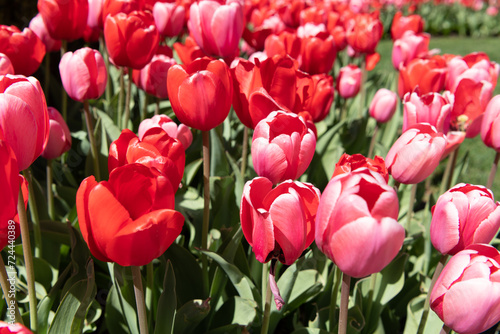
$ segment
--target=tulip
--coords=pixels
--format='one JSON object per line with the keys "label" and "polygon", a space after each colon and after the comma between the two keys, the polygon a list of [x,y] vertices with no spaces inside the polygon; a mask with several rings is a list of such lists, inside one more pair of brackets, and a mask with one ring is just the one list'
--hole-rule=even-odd
{"label": "tulip", "polygon": [[60,50],[62,45],[61,40],[55,39],[50,35],[40,13],[33,17],[29,24],[29,28],[35,33],[45,46],[46,52],[52,52]]}
{"label": "tulip", "polygon": [[143,140],[145,134],[149,129],[154,128],[160,128],[164,130],[169,136],[178,140],[182,143],[184,150],[186,150],[191,145],[193,138],[192,132],[186,125],[182,124],[178,125],[166,115],[156,115],[151,118],[146,119],[141,122],[139,126],[138,133],[139,140]]}
{"label": "tulip", "polygon": [[354,277],[360,278],[380,271],[395,258],[403,243],[405,235],[404,229],[397,221],[399,207],[397,194],[393,188],[388,185],[382,175],[367,168],[361,168],[353,171],[335,176],[328,184],[321,197],[316,217],[316,227],[315,238],[318,248],[329,258],[333,261],[344,274]]}
{"label": "tulip", "polygon": [[175,192],[182,179],[185,165],[185,153],[182,145],[177,139],[170,137],[162,128],[152,128],[143,133],[141,140],[131,131],[127,129],[122,130],[120,137],[111,143],[109,151],[108,162],[108,169],[110,173],[116,168],[129,164],[138,163],[157,170],[169,179]]}
{"label": "tulip", "polygon": [[209,0],[202,1],[193,3],[190,8],[188,26],[189,30],[196,42],[206,54],[231,59],[237,54],[238,45],[243,33],[244,21],[243,6],[238,0],[228,0],[221,4],[217,1]]}
{"label": "tulip", "polygon": [[418,35],[411,31],[407,31],[402,37],[394,42],[392,53],[392,59],[393,65],[396,70],[399,70],[400,66],[405,66],[412,60],[416,58],[422,58],[426,57],[429,53],[429,47],[430,35],[424,33],[418,34]]}
{"label": "tulip", "polygon": [[70,97],[75,100],[82,102],[89,99],[97,99],[102,95],[106,87],[107,79],[107,72],[103,58],[98,51],[87,47],[85,47],[74,52],[66,52],[61,59],[59,66],[62,84]]}
{"label": "tulip", "polygon": [[456,56],[448,61],[448,74],[446,84],[446,89],[451,91],[453,93],[455,92],[460,81],[465,78],[473,80],[476,82],[487,81],[492,84],[494,90],[498,79],[500,69],[500,65],[494,62],[491,62],[488,56],[483,53],[472,53],[463,57]]}
{"label": "tulip", "polygon": [[494,149],[498,152],[500,152],[500,130],[499,126],[500,122],[500,95],[497,95],[491,99],[486,108],[483,118],[481,128],[481,137],[485,145]]}
{"label": "tulip", "polygon": [[469,247],[453,256],[444,268],[433,289],[430,298],[431,308],[447,326],[458,333],[469,334],[484,332],[500,320],[500,252],[490,245],[478,244]]}
{"label": "tulip", "polygon": [[166,55],[157,53],[147,65],[140,70],[134,70],[132,76],[134,83],[140,88],[149,94],[161,99],[166,99],[168,96],[166,81],[167,83],[167,76],[169,68],[177,63],[174,59]]}
{"label": "tulip", "polygon": [[413,91],[415,92],[405,94],[403,102],[404,108],[403,117],[403,133],[412,126],[418,123],[428,123],[434,126],[438,132],[444,133],[448,133],[450,126],[450,115],[452,108],[452,104],[440,94],[432,92],[426,94],[420,95],[418,90]]}
{"label": "tulip", "polygon": [[413,91],[418,86],[422,95],[431,92],[440,92],[444,87],[447,70],[446,63],[443,57],[439,56],[435,56],[429,59],[424,59],[416,58],[409,62],[408,65],[400,68],[399,72],[398,93],[401,98],[408,92]]}
{"label": "tulip", "polygon": [[494,201],[493,193],[488,189],[482,186],[461,183],[453,187],[439,197],[432,209],[432,219],[430,227],[431,242],[438,251],[444,255],[449,254],[453,255],[473,244],[484,243],[488,243],[493,239],[500,227],[500,203]]}
{"label": "tulip", "polygon": [[179,212],[173,210],[173,191],[166,177],[159,174],[157,170],[138,164],[131,164],[114,169],[110,174],[109,181],[96,182],[93,176],[84,179],[77,192],[76,203],[79,223],[82,235],[93,255],[101,261],[110,262],[115,262],[122,266],[139,266],[147,264],[164,253],[169,246],[175,241],[182,229],[184,218]]}
{"label": "tulip", "polygon": [[383,33],[383,27],[381,22],[378,17],[378,12],[374,12],[370,14],[357,14],[346,21],[345,26],[347,43],[357,52],[368,54],[375,53],[375,49]]}
{"label": "tulip", "polygon": [[48,107],[49,123],[50,130],[49,131],[49,138],[46,146],[44,150],[41,155],[46,159],[52,159],[56,158],[60,156],[71,148],[71,134],[67,125],[62,116],[56,109],[52,107]]}
{"label": "tulip", "polygon": [[299,112],[303,110],[308,111],[314,121],[318,122],[324,119],[328,115],[334,96],[333,80],[332,76],[325,74],[309,75],[303,72],[298,71],[296,72],[297,82],[297,90],[296,105],[293,112]]}
{"label": "tulip", "polygon": [[308,128],[304,120],[297,115],[280,111],[275,111],[257,124],[254,131],[251,148],[252,158],[255,171],[260,176],[266,177],[274,184],[289,179],[296,179],[302,175],[309,165],[314,154],[316,143],[316,138],[313,131]]}
{"label": "tulip", "polygon": [[346,99],[356,96],[360,90],[361,86],[362,73],[360,68],[355,65],[349,65],[341,68],[337,80],[337,90],[340,96]]}
{"label": "tulip", "polygon": [[334,38],[325,30],[314,35],[310,35],[303,37],[301,42],[300,65],[300,69],[311,74],[328,74],[332,68],[336,56],[336,52]]}
{"label": "tulip", "polygon": [[346,173],[362,168],[367,168],[372,171],[379,173],[384,179],[387,183],[389,178],[389,174],[387,168],[386,168],[384,159],[380,156],[376,156],[372,159],[365,157],[361,154],[357,154],[349,155],[346,153],[344,153],[336,164],[332,178],[338,175]]}
{"label": "tulip", "polygon": [[314,240],[314,222],[320,196],[320,191],[311,184],[288,180],[280,184],[273,190],[271,181],[263,177],[257,177],[245,184],[241,201],[240,216],[243,234],[250,245],[258,261],[264,263],[272,259],[277,259],[287,265],[291,265],[300,257],[303,252]]}
{"label": "tulip", "polygon": [[374,118],[377,122],[382,123],[388,122],[393,116],[396,110],[398,102],[398,98],[397,94],[385,88],[382,88],[377,91],[372,100],[369,108],[369,112],[370,116]]}
{"label": "tulip", "polygon": [[46,25],[48,32],[54,39],[71,41],[81,38],[87,25],[89,6],[88,0],[74,0],[70,1],[66,0],[38,0],[37,7]]}
{"label": "tulip", "polygon": [[280,55],[281,57],[285,57],[287,55],[294,59],[298,59],[301,54],[302,48],[302,41],[294,31],[285,30],[277,34],[273,34],[266,38],[264,45],[264,52],[268,57],[272,57],[276,55]]}
{"label": "tulip", "polygon": [[24,28],[22,32],[16,26],[10,26],[0,25],[0,52],[5,54],[10,60],[14,69],[15,74],[19,74],[28,76],[33,74],[39,67],[45,55],[45,45],[32,30],[28,28]]}
{"label": "tulip", "polygon": [[87,20],[87,26],[92,29],[98,29],[102,31],[103,27],[103,19],[102,15],[104,3],[106,1],[102,0],[88,0],[89,6],[89,10]]}
{"label": "tulip", "polygon": [[7,244],[7,235],[8,221],[12,219],[16,215],[17,211],[18,195],[20,187],[19,180],[19,172],[15,154],[13,150],[5,140],[0,140],[0,161],[2,165],[2,171],[0,174],[0,186],[2,190],[0,193],[0,203],[2,203],[2,209],[0,212],[0,230],[7,232],[0,234],[0,249],[3,249]]}
{"label": "tulip", "polygon": [[408,129],[398,138],[389,151],[385,160],[389,172],[397,182],[407,184],[416,184],[422,181],[430,175],[438,165],[446,147],[447,142],[446,137],[443,133],[437,132],[435,127],[427,123],[418,123]]}
{"label": "tulip", "polygon": [[204,53],[191,36],[187,36],[183,44],[179,42],[174,43],[173,47],[184,65],[188,65],[192,63],[196,59],[205,56]]}
{"label": "tulip", "polygon": [[109,55],[113,63],[117,66],[122,66],[136,69],[140,69],[150,62],[158,47],[159,43],[159,35],[155,25],[153,16],[150,12],[134,11],[128,14],[120,13],[113,16],[107,16],[104,26],[104,37]]}
{"label": "tulip", "polygon": [[169,37],[174,37],[180,34],[184,26],[185,14],[185,8],[182,6],[175,3],[171,3],[155,2],[153,9],[153,14],[155,22],[156,27],[161,35]]}
{"label": "tulip", "polygon": [[19,323],[8,323],[1,321],[0,322],[0,332],[3,334],[33,334],[30,330],[23,325]]}
{"label": "tulip", "polygon": [[0,131],[3,133],[5,141],[9,144],[15,153],[18,165],[18,170],[21,171],[30,166],[43,151],[47,143],[49,135],[49,119],[45,97],[39,82],[33,77],[28,77],[7,75],[0,78]]}
{"label": "tulip", "polygon": [[421,16],[416,14],[407,16],[403,16],[402,12],[398,12],[394,15],[391,27],[391,35],[393,40],[396,40],[402,37],[406,31],[411,31],[417,34],[422,33],[424,29],[424,21]]}
{"label": "tulip", "polygon": [[197,59],[187,66],[181,65],[174,65],[169,70],[167,78],[167,88],[173,111],[181,122],[190,127],[198,129],[203,131],[207,131],[221,124],[225,119],[229,113],[231,105],[232,89],[231,75],[227,66],[222,60],[213,60],[206,57]]}
{"label": "tulip", "polygon": [[135,11],[144,11],[145,7],[145,0],[104,0],[102,7],[102,19],[104,23],[105,23],[108,16],[113,16],[119,13],[129,14]]}
{"label": "tulip", "polygon": [[0,53],[0,75],[12,74],[13,75],[15,73],[14,70],[12,63],[8,57],[8,56],[2,53]]}
{"label": "tulip", "polygon": [[288,2],[285,1],[281,2],[277,2],[277,11],[281,19],[285,24],[287,26],[293,28],[297,28],[300,23],[300,16],[302,12],[308,5],[305,0],[294,0],[296,1]]}

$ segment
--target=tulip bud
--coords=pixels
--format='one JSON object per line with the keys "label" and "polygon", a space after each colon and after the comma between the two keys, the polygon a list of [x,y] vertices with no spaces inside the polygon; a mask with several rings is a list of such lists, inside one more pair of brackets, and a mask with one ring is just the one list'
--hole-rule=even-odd
{"label": "tulip bud", "polygon": [[407,130],[398,138],[389,151],[385,160],[388,169],[390,173],[397,182],[407,184],[415,184],[421,182],[431,174],[438,165],[446,147],[447,142],[444,134],[437,132],[435,127],[427,123],[418,123]]}
{"label": "tulip bud", "polygon": [[449,103],[444,97],[437,93],[432,92],[420,96],[417,88],[414,92],[405,94],[403,101],[404,106],[403,119],[403,132],[415,124],[420,123],[428,123],[434,126],[438,132],[444,133],[448,133],[450,126],[450,115],[452,108],[452,103]]}
{"label": "tulip bud", "polygon": [[362,73],[360,68],[355,65],[349,65],[341,68],[337,80],[337,90],[340,96],[347,99],[356,96],[360,90],[361,84]]}
{"label": "tulip bud", "polygon": [[174,37],[180,34],[184,26],[185,14],[185,8],[177,3],[155,2],[153,9],[153,14],[156,26],[160,34],[169,37]]}
{"label": "tulip bud", "polygon": [[49,123],[50,127],[49,134],[49,138],[46,146],[44,150],[41,155],[47,159],[52,159],[56,158],[60,156],[71,148],[71,134],[67,125],[62,116],[56,109],[52,107],[48,107]]}
{"label": "tulip bud", "polygon": [[397,94],[385,88],[381,88],[375,94],[369,108],[369,112],[370,116],[374,118],[377,122],[382,123],[388,122],[393,116],[396,110],[398,99]]}

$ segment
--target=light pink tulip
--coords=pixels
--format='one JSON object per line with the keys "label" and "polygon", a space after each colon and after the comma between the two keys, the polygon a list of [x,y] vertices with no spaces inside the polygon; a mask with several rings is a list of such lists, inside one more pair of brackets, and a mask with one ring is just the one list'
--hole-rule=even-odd
{"label": "light pink tulip", "polygon": [[59,68],[61,76],[61,80],[64,87],[69,96],[73,99],[82,102],[88,99],[95,99],[100,97],[103,93],[106,87],[107,79],[107,72],[103,58],[98,51],[87,47],[85,47],[74,52],[66,52],[60,61]]}
{"label": "light pink tulip", "polygon": [[485,145],[494,149],[498,152],[500,152],[500,95],[497,95],[491,99],[487,106],[483,116],[481,128],[481,137]]}
{"label": "light pink tulip", "polygon": [[256,172],[259,176],[267,177],[274,184],[290,179],[296,179],[302,175],[309,165],[314,154],[316,143],[316,138],[313,131],[307,127],[306,123],[303,118],[295,114],[281,111],[275,111],[258,123],[254,131],[251,149],[253,165]]}
{"label": "light pink tulip", "polygon": [[429,47],[430,35],[426,33],[421,33],[417,34],[414,32],[409,30],[404,33],[402,37],[394,42],[392,53],[392,59],[393,65],[396,70],[399,70],[400,66],[405,66],[412,60],[416,58],[423,57],[427,55],[429,51]]}
{"label": "light pink tulip", "polygon": [[0,75],[13,74],[11,75],[15,74],[13,65],[12,64],[12,63],[8,57],[8,56],[2,53],[0,53]]}
{"label": "light pink tulip", "polygon": [[62,116],[56,109],[52,107],[48,107],[49,121],[50,130],[49,131],[49,138],[46,146],[44,150],[41,155],[47,159],[52,159],[56,158],[60,156],[71,148],[71,134],[67,125]]}
{"label": "light pink tulip", "polygon": [[430,295],[430,304],[432,309],[447,326],[458,333],[465,334],[473,334],[482,332],[490,328],[500,320],[500,252],[492,246],[483,244],[476,244],[469,247],[453,256],[443,269]]}
{"label": "light pink tulip", "polygon": [[453,106],[442,96],[438,93],[431,92],[426,94],[420,95],[418,90],[414,91],[414,92],[405,94],[403,101],[404,108],[403,115],[403,132],[415,124],[420,123],[428,123],[434,126],[438,132],[447,133],[450,127],[450,114]]}
{"label": "light pink tulip", "polygon": [[161,99],[166,99],[168,96],[166,81],[169,68],[177,63],[174,59],[166,55],[156,53],[152,59],[146,66],[139,70],[133,70],[133,80],[136,85],[148,93]]}
{"label": "light pink tulip", "polygon": [[489,243],[496,234],[500,227],[500,203],[494,201],[493,193],[488,189],[482,186],[461,183],[453,187],[439,197],[432,209],[432,219],[430,227],[430,233],[431,241],[434,246],[440,253],[453,255],[472,244],[483,243]]}
{"label": "light pink tulip", "polygon": [[396,110],[397,105],[398,101],[398,97],[396,93],[384,88],[380,88],[376,93],[373,98],[369,108],[369,112],[370,116],[376,119],[380,123],[384,123],[389,121],[393,116]]}
{"label": "light pink tulip", "polygon": [[405,235],[405,230],[397,221],[399,207],[397,194],[393,188],[387,184],[383,175],[364,167],[350,172],[337,175],[328,184],[321,197],[316,217],[316,231],[315,240],[319,249],[338,266],[343,273],[353,277],[364,277],[380,271],[393,260],[399,251],[403,243]]}
{"label": "light pink tulip", "polygon": [[349,65],[341,68],[337,80],[337,90],[340,96],[344,98],[350,98],[356,96],[360,90],[362,74],[361,69],[355,65]]}
{"label": "light pink tulip", "polygon": [[185,8],[177,3],[159,2],[155,2],[153,9],[153,13],[155,24],[160,34],[168,37],[172,37],[176,36],[180,34],[184,26],[185,14]]}
{"label": "light pink tulip", "polygon": [[500,70],[500,65],[494,62],[491,62],[488,56],[483,53],[472,53],[463,57],[458,56],[453,58],[448,61],[448,73],[445,87],[453,93],[455,93],[457,86],[462,79],[467,78],[476,82],[487,81],[492,84],[494,90],[496,85]]}
{"label": "light pink tulip", "polygon": [[193,3],[190,8],[190,15],[188,23],[188,27],[196,42],[207,55],[213,55],[225,58],[232,58],[236,56],[238,45],[243,33],[244,21],[243,7],[240,1],[236,0],[227,0],[222,6],[218,1],[208,0],[201,0],[203,1]]}
{"label": "light pink tulip", "polygon": [[151,128],[159,127],[163,129],[169,136],[178,140],[181,142],[185,150],[191,145],[193,138],[190,128],[183,124],[178,125],[166,115],[156,115],[151,118],[146,119],[141,122],[139,126],[138,132],[138,136],[141,141],[145,133]]}
{"label": "light pink tulip", "polygon": [[29,24],[29,28],[35,33],[45,46],[46,52],[50,52],[59,51],[61,48],[61,44],[62,44],[61,40],[54,39],[49,33],[40,13],[33,17]]}
{"label": "light pink tulip", "polygon": [[437,132],[435,127],[427,123],[417,123],[406,131],[398,138],[389,151],[385,160],[389,172],[397,182],[407,184],[415,184],[421,182],[431,174],[438,165],[446,147],[447,142],[446,137],[443,133]]}

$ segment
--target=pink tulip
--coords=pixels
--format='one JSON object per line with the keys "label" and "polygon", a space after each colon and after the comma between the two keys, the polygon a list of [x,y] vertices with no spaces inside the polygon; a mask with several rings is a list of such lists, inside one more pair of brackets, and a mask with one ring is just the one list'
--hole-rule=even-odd
{"label": "pink tulip", "polygon": [[8,75],[0,77],[0,132],[3,132],[5,141],[10,145],[16,156],[20,172],[30,166],[43,151],[47,143],[49,135],[49,118],[44,94],[39,82],[33,77],[15,76],[7,74]]}
{"label": "pink tulip", "polygon": [[87,20],[87,26],[93,29],[98,29],[102,31],[104,24],[103,25],[103,20],[102,13],[105,0],[88,0],[89,4],[89,10]]}
{"label": "pink tulip", "polygon": [[318,248],[339,267],[342,272],[353,277],[363,277],[380,271],[395,258],[403,243],[405,235],[404,229],[397,221],[399,207],[397,194],[393,188],[388,185],[382,175],[367,168],[360,168],[350,172],[337,175],[330,181],[321,197],[316,218],[316,233],[315,238]]}
{"label": "pink tulip", "polygon": [[438,165],[446,147],[447,142],[444,134],[437,131],[435,127],[427,123],[417,123],[406,131],[398,138],[389,151],[385,160],[387,168],[392,176],[397,182],[407,184],[415,184],[421,182],[431,174]]}
{"label": "pink tulip", "polygon": [[60,62],[59,67],[62,83],[67,93],[73,99],[82,102],[88,99],[95,99],[100,97],[103,93],[106,87],[107,79],[107,72],[104,61],[100,53],[96,50],[86,47],[73,52],[66,52]]}
{"label": "pink tulip", "polygon": [[153,57],[151,61],[144,67],[142,69],[133,71],[133,80],[136,85],[148,93],[161,99],[166,99],[168,96],[166,81],[169,68],[177,63],[174,59],[166,55],[157,53]]}
{"label": "pink tulip", "polygon": [[12,63],[7,55],[0,53],[0,75],[13,74],[11,75],[15,74],[14,69]]}
{"label": "pink tulip", "polygon": [[349,65],[341,68],[337,80],[337,88],[339,95],[347,99],[356,96],[360,90],[362,73],[360,68],[355,65]]}
{"label": "pink tulip", "polygon": [[404,108],[403,117],[403,132],[415,124],[420,123],[428,123],[434,126],[438,132],[447,133],[450,127],[450,115],[452,108],[452,104],[447,101],[442,95],[433,92],[421,95],[417,88],[414,92],[405,94],[403,101]]}
{"label": "pink tulip", "polygon": [[485,145],[494,149],[498,152],[500,152],[500,95],[497,95],[491,99],[487,106],[483,116],[481,128],[481,137]]}
{"label": "pink tulip", "polygon": [[453,187],[439,197],[432,209],[432,219],[430,227],[430,233],[431,241],[434,246],[440,253],[453,255],[471,245],[481,243],[489,243],[496,234],[500,227],[500,203],[494,201],[493,194],[490,190],[482,186],[461,183]]}
{"label": "pink tulip", "polygon": [[151,128],[157,127],[161,128],[171,137],[176,139],[180,141],[183,146],[185,150],[191,145],[193,138],[190,128],[183,124],[178,125],[166,115],[156,115],[151,118],[146,119],[141,122],[139,126],[138,133],[139,140],[143,140],[144,134]]}
{"label": "pink tulip", "polygon": [[170,37],[174,37],[180,34],[184,26],[185,14],[185,8],[177,3],[155,2],[153,9],[153,13],[155,24],[160,34],[164,36]]}
{"label": "pink tulip", "polygon": [[61,40],[54,39],[49,33],[46,26],[40,13],[39,13],[34,17],[33,17],[29,24],[29,28],[35,33],[45,46],[46,52],[50,52],[59,51],[61,48],[61,44],[62,44]]}
{"label": "pink tulip", "polygon": [[465,334],[473,334],[482,332],[490,328],[500,320],[500,252],[492,246],[483,244],[476,244],[469,247],[453,256],[444,268],[435,285],[430,296],[430,306],[447,326],[458,333]]}
{"label": "pink tulip", "polygon": [[274,184],[290,179],[296,179],[302,175],[309,165],[314,154],[316,143],[316,138],[313,131],[307,127],[306,122],[298,115],[281,111],[275,111],[257,124],[254,131],[251,149],[253,165],[256,172],[259,176],[267,177]]}
{"label": "pink tulip", "polygon": [[384,123],[389,121],[393,116],[396,110],[398,102],[398,97],[396,93],[384,88],[380,88],[375,94],[369,108],[369,112],[370,116],[376,119],[380,123]]}
{"label": "pink tulip", "polygon": [[190,8],[190,15],[188,23],[188,27],[196,42],[207,55],[213,55],[225,58],[233,58],[237,53],[238,45],[243,33],[244,24],[243,5],[237,0],[227,0],[222,6],[218,1],[208,0],[193,3]]}
{"label": "pink tulip", "polygon": [[49,121],[50,130],[49,131],[49,138],[46,146],[44,150],[41,155],[47,159],[52,159],[56,158],[60,156],[71,148],[71,134],[67,125],[62,116],[56,109],[52,107],[48,107]]}
{"label": "pink tulip", "polygon": [[485,80],[492,84],[494,90],[496,85],[500,70],[500,65],[494,62],[491,62],[486,54],[482,53],[472,53],[463,57],[458,56],[453,58],[448,61],[448,74],[446,82],[446,89],[454,93],[460,81],[465,78],[471,79],[475,82],[479,82]]}
{"label": "pink tulip", "polygon": [[412,60],[416,58],[421,58],[426,56],[429,51],[429,47],[430,35],[425,33],[421,33],[417,34],[412,31],[406,31],[401,38],[395,41],[393,46],[392,55],[392,59],[393,65],[396,70],[399,70],[400,66],[405,66]]}

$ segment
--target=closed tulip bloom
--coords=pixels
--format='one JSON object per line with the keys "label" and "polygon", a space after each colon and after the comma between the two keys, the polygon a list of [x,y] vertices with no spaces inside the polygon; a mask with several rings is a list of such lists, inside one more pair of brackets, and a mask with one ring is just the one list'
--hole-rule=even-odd
{"label": "closed tulip bloom", "polygon": [[122,266],[141,266],[147,264],[164,253],[180,234],[185,218],[178,212],[173,209],[173,203],[174,194],[166,176],[160,175],[157,170],[138,164],[131,164],[114,169],[110,174],[109,181],[96,182],[93,176],[84,179],[77,192],[76,202],[79,224],[82,235],[92,253],[98,260],[108,262],[115,262]]}
{"label": "closed tulip bloom", "polygon": [[483,332],[497,323],[500,319],[500,252],[492,246],[483,244],[476,244],[469,247],[453,256],[443,269],[430,295],[430,305],[432,309],[446,325],[457,333],[472,334]]}
{"label": "closed tulip bloom", "polygon": [[400,66],[405,66],[412,60],[416,58],[423,58],[427,56],[429,52],[429,47],[430,35],[424,33],[418,34],[418,35],[411,31],[407,31],[401,38],[395,41],[393,45],[392,56],[392,62],[395,69],[399,70]]}
{"label": "closed tulip bloom", "polygon": [[492,98],[488,104],[485,112],[483,116],[481,128],[481,137],[485,145],[494,149],[498,152],[500,151],[500,95],[496,95],[496,96]]}
{"label": "closed tulip bloom", "polygon": [[7,75],[0,78],[0,132],[3,132],[5,141],[9,144],[15,153],[18,165],[18,170],[21,171],[30,166],[43,151],[47,143],[49,135],[49,118],[44,94],[39,82],[33,77],[28,77]]}
{"label": "closed tulip bloom", "polygon": [[369,112],[370,116],[374,118],[377,122],[382,123],[388,122],[393,116],[396,110],[398,102],[398,97],[396,93],[389,90],[385,88],[380,88],[376,93],[373,98],[369,108]]}
{"label": "closed tulip bloom", "polygon": [[33,17],[29,24],[29,28],[35,33],[45,46],[46,52],[50,52],[59,51],[61,48],[62,43],[61,40],[55,39],[50,35],[40,13],[39,13],[34,17]]}
{"label": "closed tulip bloom", "polygon": [[174,192],[177,190],[183,176],[185,164],[185,153],[182,144],[177,139],[170,137],[162,128],[151,128],[143,134],[141,139],[134,133],[127,129],[122,130],[120,137],[111,143],[109,151],[108,162],[108,169],[110,173],[116,168],[127,164],[138,163],[157,170],[168,178],[173,187]]}
{"label": "closed tulip bloom", "polygon": [[390,149],[385,160],[389,172],[397,182],[407,184],[416,184],[427,178],[435,169],[438,165],[445,151],[447,143],[446,137],[443,133],[437,132],[435,127],[427,123],[417,123],[404,132],[396,141]]}
{"label": "closed tulip bloom", "polygon": [[16,26],[10,26],[0,25],[0,52],[8,56],[14,68],[15,74],[18,74],[28,76],[37,71],[46,53],[45,46],[35,33],[30,28],[24,28],[22,32]]}
{"label": "closed tulip bloom", "polygon": [[226,58],[234,58],[237,53],[238,45],[243,33],[244,22],[243,5],[237,0],[231,0],[223,1],[223,4],[217,1],[209,0],[202,1],[193,3],[190,8],[188,26],[189,30],[196,42],[206,54]]}
{"label": "closed tulip bloom", "polygon": [[260,176],[266,177],[274,184],[290,179],[294,180],[301,176],[305,171],[309,165],[314,154],[316,143],[316,138],[313,131],[308,128],[304,120],[298,115],[281,111],[275,111],[257,124],[254,131],[251,148],[252,159],[255,171]]}
{"label": "closed tulip bloom", "polygon": [[357,52],[369,54],[374,53],[377,45],[383,34],[383,26],[378,16],[378,12],[374,12],[369,14],[357,14],[346,21],[345,26],[347,43]]}
{"label": "closed tulip bloom", "polygon": [[424,21],[421,16],[416,14],[407,16],[403,16],[402,12],[398,12],[394,15],[391,27],[391,36],[393,40],[397,40],[397,39],[401,38],[406,31],[411,31],[417,34],[422,33],[424,29]]}
{"label": "closed tulip bloom", "polygon": [[312,36],[303,37],[301,43],[301,48],[300,69],[311,74],[328,74],[332,68],[336,55],[336,51],[334,39],[328,32],[324,31]]}
{"label": "closed tulip bloom", "polygon": [[73,99],[82,102],[89,99],[97,99],[102,95],[106,87],[107,79],[107,72],[103,58],[98,51],[87,47],[85,47],[74,52],[66,52],[61,59],[59,66],[62,84],[68,94]]}
{"label": "closed tulip bloom", "polygon": [[373,171],[379,173],[383,178],[388,183],[389,175],[387,168],[386,168],[384,159],[380,156],[376,156],[372,159],[365,157],[361,154],[355,154],[351,155],[344,153],[336,164],[332,178],[338,175],[351,172],[362,168],[367,168]]}
{"label": "closed tulip bloom", "polygon": [[397,221],[399,208],[397,195],[394,189],[388,185],[382,175],[367,168],[361,168],[348,173],[341,174],[333,178],[329,183],[322,194],[316,217],[316,229],[315,240],[318,247],[324,254],[334,262],[343,273],[353,277],[363,277],[380,271],[393,260],[401,248],[405,235],[404,229]]}
{"label": "closed tulip bloom", "polygon": [[434,126],[438,132],[444,133],[448,133],[450,126],[450,115],[452,108],[452,104],[441,95],[433,92],[421,95],[419,93],[418,89],[411,93],[407,93],[404,97],[403,102],[404,107],[403,116],[403,132],[415,124],[420,123],[428,123]]}
{"label": "closed tulip bloom", "polygon": [[70,1],[66,0],[38,0],[37,7],[46,25],[48,32],[54,39],[71,41],[81,38],[87,25],[89,6],[88,0],[74,0]]}
{"label": "closed tulip bloom", "polygon": [[333,78],[332,76],[324,74],[310,75],[300,71],[296,71],[297,83],[297,92],[296,105],[293,112],[299,112],[303,110],[308,111],[315,123],[324,119],[328,115],[334,97]]}
{"label": "closed tulip bloom", "polygon": [[71,148],[71,134],[67,125],[62,116],[56,109],[52,107],[48,107],[49,123],[50,128],[49,133],[49,138],[46,146],[44,150],[41,155],[46,159],[52,159],[56,158],[60,156]]}
{"label": "closed tulip bloom", "polygon": [[156,115],[151,118],[147,118],[140,123],[138,131],[138,136],[141,141],[146,133],[150,128],[160,128],[164,130],[169,136],[178,140],[181,142],[185,151],[191,145],[193,138],[190,128],[183,124],[178,125],[171,119],[165,115]]}
{"label": "closed tulip bloom", "polygon": [[357,95],[359,91],[361,86],[361,82],[362,74],[361,69],[355,65],[349,65],[341,68],[339,74],[337,78],[337,90],[340,96],[346,99],[351,98]]}
{"label": "closed tulip bloom", "polygon": [[10,60],[6,54],[0,53],[0,75],[13,74],[11,75],[15,74],[14,69]]}
{"label": "closed tulip bloom", "polygon": [[228,66],[221,60],[214,60],[206,57],[197,59],[187,66],[179,65],[172,66],[169,70],[167,78],[167,88],[169,97],[173,110],[180,122],[190,127],[204,131],[207,131],[221,124],[225,119],[229,113],[231,105],[232,91],[232,81]]}
{"label": "closed tulip bloom", "polygon": [[129,67],[135,69],[140,69],[150,62],[158,47],[159,43],[159,35],[155,25],[153,16],[150,12],[134,11],[128,14],[120,13],[113,16],[107,16],[104,26],[104,36],[108,52],[111,59],[116,66],[120,66]]}
{"label": "closed tulip bloom", "polygon": [[291,265],[300,257],[303,252],[314,240],[314,223],[320,196],[320,191],[311,184],[288,180],[280,184],[273,190],[271,181],[262,177],[258,177],[245,184],[241,201],[240,216],[243,233],[258,261],[264,263],[276,258],[286,265]]}
{"label": "closed tulip bloom", "polygon": [[435,56],[429,59],[424,59],[416,58],[409,62],[407,66],[401,67],[399,71],[398,93],[401,98],[408,92],[413,91],[418,86],[422,95],[431,92],[440,92],[444,87],[447,71],[447,67],[446,62],[442,56]]}
{"label": "closed tulip bloom", "polygon": [[432,219],[430,227],[430,231],[431,241],[436,249],[441,253],[454,255],[460,251],[473,244],[484,243],[488,243],[494,238],[500,227],[500,203],[494,201],[493,193],[488,189],[482,186],[461,183],[453,187],[439,197],[432,209]]}
{"label": "closed tulip bloom", "polygon": [[146,66],[139,70],[134,70],[132,77],[135,84],[140,88],[149,94],[150,94],[161,99],[166,99],[168,96],[166,81],[167,83],[167,76],[169,68],[177,63],[174,59],[163,54],[155,54],[150,62]]}
{"label": "closed tulip bloom", "polygon": [[156,26],[160,34],[164,36],[170,37],[174,37],[180,34],[184,26],[185,14],[185,8],[177,3],[155,2],[153,9],[153,14]]}

